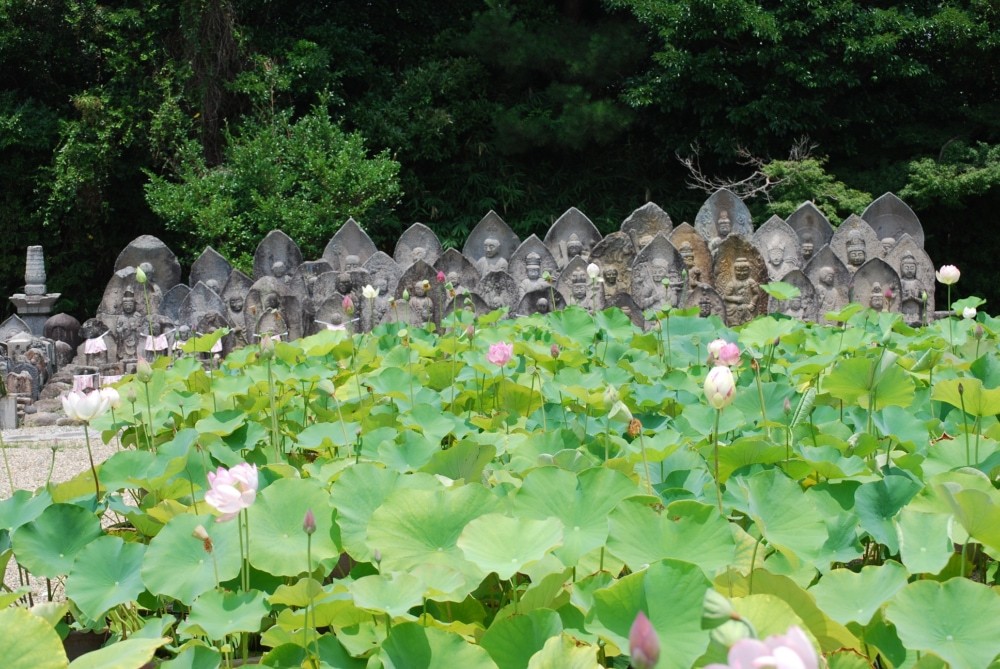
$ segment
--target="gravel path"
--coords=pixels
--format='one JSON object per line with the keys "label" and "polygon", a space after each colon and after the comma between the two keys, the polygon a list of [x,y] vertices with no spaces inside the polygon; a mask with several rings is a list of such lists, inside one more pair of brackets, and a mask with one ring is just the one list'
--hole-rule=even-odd
{"label": "gravel path", "polygon": [[[37,427],[2,431],[4,450],[15,489],[35,490],[46,485],[51,467],[51,482],[60,482],[68,480],[89,467],[83,427]],[[116,441],[109,444],[102,443],[99,432],[91,431],[91,445],[95,462],[102,462],[117,451]],[[0,461],[0,501],[11,497],[11,488],[6,467]],[[16,564],[11,559],[4,575],[4,583],[11,588],[20,586]],[[47,585],[44,580],[30,579],[35,603],[45,601]],[[54,596],[59,600],[62,596],[62,584],[53,583]]]}

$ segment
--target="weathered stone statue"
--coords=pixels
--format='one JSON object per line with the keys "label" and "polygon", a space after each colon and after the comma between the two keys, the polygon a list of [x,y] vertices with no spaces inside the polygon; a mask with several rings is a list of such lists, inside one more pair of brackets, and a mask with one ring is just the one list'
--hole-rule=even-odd
{"label": "weathered stone statue", "polygon": [[494,271],[507,271],[508,267],[508,261],[503,257],[499,255],[500,243],[496,238],[488,238],[484,241],[483,248],[483,256],[476,261],[476,268],[483,276],[489,272]]}

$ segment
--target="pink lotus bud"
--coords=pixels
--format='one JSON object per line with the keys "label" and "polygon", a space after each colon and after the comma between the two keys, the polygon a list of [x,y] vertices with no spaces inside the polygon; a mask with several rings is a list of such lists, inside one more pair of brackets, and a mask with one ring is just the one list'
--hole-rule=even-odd
{"label": "pink lotus bud", "polygon": [[550,351],[551,355],[554,359],[558,359],[561,351],[560,347],[556,344],[552,344]]}
{"label": "pink lotus bud", "polygon": [[207,504],[222,514],[216,522],[223,522],[236,517],[242,510],[250,507],[255,500],[259,483],[257,466],[246,463],[241,463],[229,469],[219,467],[216,472],[208,472],[207,477],[211,489],[205,494],[204,499]]}
{"label": "pink lotus bud", "polygon": [[630,665],[636,669],[653,669],[657,664],[660,654],[660,642],[657,634],[644,612],[640,611],[637,615],[631,627],[629,635],[629,643]]}
{"label": "pink lotus bud", "polygon": [[716,339],[707,346],[710,355],[709,362],[710,365],[720,364],[728,366],[733,366],[739,364],[740,360],[740,350],[737,344],[728,342],[722,339]]}
{"label": "pink lotus bud", "polygon": [[958,282],[960,275],[959,269],[953,265],[943,265],[936,273],[937,281],[944,285],[952,285]]}
{"label": "pink lotus bud", "polygon": [[465,331],[466,336],[470,339],[474,337],[475,333],[475,326],[471,324],[469,325],[468,325]]}
{"label": "pink lotus bud", "polygon": [[312,535],[316,530],[316,521],[312,509],[308,509],[305,514],[303,522],[303,530],[308,535]]}
{"label": "pink lotus bud", "polygon": [[786,396],[783,403],[783,410],[786,415],[791,413],[792,409],[790,399]]}
{"label": "pink lotus bud", "polygon": [[439,270],[436,275],[436,279],[438,283],[445,283],[446,279],[446,276],[444,272]]}
{"label": "pink lotus bud", "polygon": [[891,288],[886,288],[884,292],[884,296],[886,300],[890,301],[893,299],[894,295],[893,290],[892,292]]}
{"label": "pink lotus bud", "polygon": [[344,312],[348,315],[352,315],[354,312],[354,305],[352,297],[348,294],[349,295],[345,295],[342,301],[342,305]]}
{"label": "pink lotus bud", "polygon": [[273,357],[275,345],[274,340],[269,334],[266,334],[261,337],[259,347],[259,354],[262,359],[269,359]]}
{"label": "pink lotus bud", "polygon": [[709,403],[713,407],[720,410],[729,405],[735,397],[735,381],[731,371],[728,366],[717,365],[707,375],[704,385],[704,390]]}

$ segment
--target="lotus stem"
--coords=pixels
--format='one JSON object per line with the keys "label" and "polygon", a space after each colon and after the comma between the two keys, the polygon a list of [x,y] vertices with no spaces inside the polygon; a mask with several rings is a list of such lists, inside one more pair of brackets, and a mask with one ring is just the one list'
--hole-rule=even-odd
{"label": "lotus stem", "polygon": [[95,489],[95,498],[98,503],[100,502],[100,491],[98,478],[92,452],[89,435],[89,426],[86,422],[84,425],[85,437],[85,441],[91,470],[94,481]]}
{"label": "lotus stem", "polygon": [[717,409],[714,422],[713,436],[714,448],[714,473],[717,491],[719,513],[724,517],[722,496],[721,489],[721,483],[719,473],[719,425],[722,409]]}
{"label": "lotus stem", "polygon": [[266,363],[268,386],[271,426],[270,436],[271,446],[274,453],[276,462],[280,461],[280,457],[278,441],[278,435],[279,431],[276,407],[274,388],[273,375],[270,357],[268,357]]}
{"label": "lotus stem", "polygon": [[[11,493],[12,498],[15,492],[12,474],[8,458],[7,447],[0,433],[0,451],[2,451],[4,464],[8,480],[8,483]],[[51,476],[51,467],[50,469],[50,478]],[[53,458],[54,460],[54,453]]]}

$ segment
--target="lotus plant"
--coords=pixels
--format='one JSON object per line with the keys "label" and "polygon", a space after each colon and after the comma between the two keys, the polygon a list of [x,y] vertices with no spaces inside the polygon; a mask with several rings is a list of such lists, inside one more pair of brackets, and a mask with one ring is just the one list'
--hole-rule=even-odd
{"label": "lotus plant", "polygon": [[656,632],[648,618],[644,612],[639,611],[630,629],[629,636],[629,643],[630,665],[636,669],[653,669],[657,664],[660,654],[660,642]]}
{"label": "lotus plant", "polygon": [[[937,281],[943,285],[947,286],[947,296],[948,294],[947,304],[949,313],[952,309],[951,290],[951,286],[958,282],[961,274],[958,268],[953,265],[944,265],[935,273]],[[954,354],[953,324],[949,318],[949,334],[952,351]]]}
{"label": "lotus plant", "polygon": [[111,405],[111,399],[109,395],[99,391],[84,392],[78,391],[71,391],[61,398],[64,411],[69,418],[82,422],[84,427],[87,451],[95,488],[96,499],[100,501],[100,488],[89,437],[89,423],[96,418],[107,412]]}
{"label": "lotus plant", "polygon": [[717,365],[710,370],[704,383],[704,392],[709,403],[716,411],[713,433],[714,453],[714,469],[718,500],[719,512],[723,513],[721,486],[719,478],[719,422],[722,410],[732,402],[735,397],[735,380],[729,367],[724,365]]}
{"label": "lotus plant", "polygon": [[762,641],[757,639],[740,639],[728,651],[727,664],[709,664],[705,669],[751,669],[762,668],[785,669],[818,669],[820,665],[819,659],[815,650],[803,630],[797,626],[791,626],[785,635],[772,635]]}

